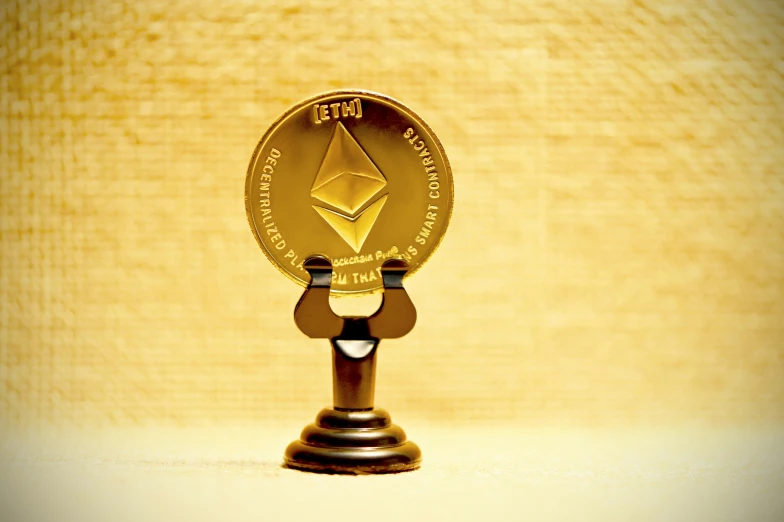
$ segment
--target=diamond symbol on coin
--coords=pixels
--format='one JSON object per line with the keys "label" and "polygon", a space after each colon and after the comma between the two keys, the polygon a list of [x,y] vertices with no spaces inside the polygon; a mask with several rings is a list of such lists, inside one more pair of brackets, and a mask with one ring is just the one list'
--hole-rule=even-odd
{"label": "diamond symbol on coin", "polygon": [[334,130],[326,152],[311,189],[311,195],[332,208],[313,205],[314,210],[339,234],[342,239],[358,253],[365,241],[388,197],[386,193],[374,200],[380,193],[387,183],[386,179],[361,147],[342,124],[338,122]]}

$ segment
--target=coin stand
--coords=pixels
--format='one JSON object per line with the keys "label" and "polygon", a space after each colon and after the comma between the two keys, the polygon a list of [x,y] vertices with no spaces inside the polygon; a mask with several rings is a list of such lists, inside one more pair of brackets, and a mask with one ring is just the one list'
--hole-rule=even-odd
{"label": "coin stand", "polygon": [[315,423],[305,426],[299,440],[292,442],[285,451],[284,461],[288,467],[305,471],[359,474],[375,474],[408,471],[420,467],[421,452],[417,445],[407,439],[404,431],[392,422],[388,411],[374,408],[375,371],[377,348],[381,339],[399,338],[410,332],[416,321],[416,310],[401,282],[409,267],[404,260],[389,259],[380,267],[384,292],[381,307],[370,317],[343,317],[334,313],[329,304],[332,269],[330,262],[325,257],[310,257],[303,265],[312,279],[295,309],[294,316],[298,328],[308,337],[330,339],[333,355],[333,408],[325,408],[318,414]]}

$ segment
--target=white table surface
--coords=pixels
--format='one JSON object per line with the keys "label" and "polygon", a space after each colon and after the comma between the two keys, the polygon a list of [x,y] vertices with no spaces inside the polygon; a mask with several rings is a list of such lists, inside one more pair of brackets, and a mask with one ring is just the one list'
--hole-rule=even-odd
{"label": "white table surface", "polygon": [[233,522],[267,520],[555,520],[784,521],[784,429],[735,429],[702,427],[661,429],[539,429],[505,426],[445,427],[411,424],[403,427],[423,449],[424,463],[420,471],[387,476],[346,476],[310,474],[281,468],[281,452],[302,426],[290,423],[273,426],[149,427],[86,429],[56,427],[2,428],[0,453],[0,521],[90,521],[225,520]]}

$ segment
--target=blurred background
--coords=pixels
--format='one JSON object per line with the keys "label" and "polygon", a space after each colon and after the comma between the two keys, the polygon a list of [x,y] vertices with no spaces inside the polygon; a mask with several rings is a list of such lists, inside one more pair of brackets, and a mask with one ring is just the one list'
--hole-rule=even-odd
{"label": "blurred background", "polygon": [[407,285],[420,314],[417,328],[402,340],[381,343],[376,402],[403,424],[557,426],[781,426],[784,416],[784,5],[773,0],[456,2],[225,1],[37,1],[3,2],[0,29],[0,419],[6,427],[64,426],[105,427],[255,424],[302,426],[331,401],[331,362],[327,341],[306,339],[295,327],[291,313],[302,291],[267,262],[250,232],[243,203],[245,174],[254,147],[270,124],[291,105],[320,92],[340,88],[364,88],[396,97],[424,118],[442,141],[453,168],[456,200],[451,225],[440,249]]}

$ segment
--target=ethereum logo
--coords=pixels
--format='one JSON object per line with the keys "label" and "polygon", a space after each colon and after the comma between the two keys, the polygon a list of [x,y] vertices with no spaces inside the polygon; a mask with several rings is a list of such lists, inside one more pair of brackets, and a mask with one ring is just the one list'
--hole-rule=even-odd
{"label": "ethereum logo", "polygon": [[377,197],[387,183],[385,178],[365,152],[342,124],[338,122],[331,138],[324,158],[315,178],[311,191],[311,195],[327,206],[313,205],[314,210],[326,221],[355,252],[359,252],[387,199],[387,194]]}

